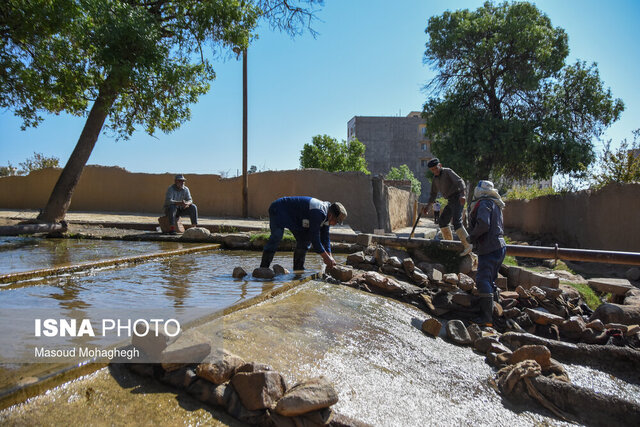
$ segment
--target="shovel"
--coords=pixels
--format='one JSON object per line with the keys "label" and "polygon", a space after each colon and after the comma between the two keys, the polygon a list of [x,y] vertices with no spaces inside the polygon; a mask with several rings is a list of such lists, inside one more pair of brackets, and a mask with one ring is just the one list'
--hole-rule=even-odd
{"label": "shovel", "polygon": [[413,238],[415,230],[418,224],[421,217],[422,211],[421,209],[416,220],[414,224],[411,232],[409,238],[409,240]]}

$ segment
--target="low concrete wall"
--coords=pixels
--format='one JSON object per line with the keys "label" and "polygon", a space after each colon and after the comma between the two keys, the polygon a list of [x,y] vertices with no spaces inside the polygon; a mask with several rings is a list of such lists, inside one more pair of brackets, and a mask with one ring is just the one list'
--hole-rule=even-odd
{"label": "low concrete wall", "polygon": [[[372,180],[370,176],[357,172],[331,173],[318,169],[261,172],[249,175],[249,198],[248,215],[254,218],[268,218],[268,207],[273,200],[284,196],[307,195],[323,200],[342,202],[349,213],[346,223],[356,230],[368,233],[379,227],[378,213],[374,204]],[[87,166],[74,193],[70,209],[78,211],[161,213],[166,188],[173,183],[173,174],[158,174],[132,173],[118,167]],[[224,179],[217,175],[186,174],[187,184],[202,216],[240,217],[242,213],[242,177]],[[10,209],[40,209],[44,207],[62,169],[51,168],[34,172],[26,176],[0,177],[0,207]],[[405,219],[402,211],[405,206],[395,207],[396,204],[409,204],[411,193],[393,188],[393,197],[383,204],[393,217],[392,223],[399,227],[407,226],[412,219]]]}
{"label": "low concrete wall", "polygon": [[508,201],[504,213],[505,226],[533,234],[550,234],[565,245],[577,248],[640,252],[640,184],[613,184],[596,191],[585,191],[537,198],[529,201]]}

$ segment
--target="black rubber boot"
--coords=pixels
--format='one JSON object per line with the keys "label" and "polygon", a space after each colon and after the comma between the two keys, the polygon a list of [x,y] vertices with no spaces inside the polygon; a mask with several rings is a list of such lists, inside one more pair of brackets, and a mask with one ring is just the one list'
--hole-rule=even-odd
{"label": "black rubber boot", "polygon": [[304,270],[304,266],[307,250],[305,249],[295,249],[294,251],[293,262],[293,270],[295,271],[299,271]]}
{"label": "black rubber boot", "polygon": [[275,253],[274,251],[264,251],[262,255],[262,258],[260,266],[262,268],[268,268],[270,265],[274,257]]}
{"label": "black rubber boot", "polygon": [[475,319],[473,322],[481,326],[493,326],[493,294],[481,294],[478,300],[478,304],[480,308],[480,314],[479,318]]}

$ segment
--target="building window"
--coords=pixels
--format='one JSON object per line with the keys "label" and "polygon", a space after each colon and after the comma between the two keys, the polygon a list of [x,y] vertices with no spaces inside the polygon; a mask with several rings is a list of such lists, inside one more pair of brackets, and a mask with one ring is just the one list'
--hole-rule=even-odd
{"label": "building window", "polygon": [[426,159],[422,159],[421,162],[421,167],[426,167],[428,162]]}
{"label": "building window", "polygon": [[426,143],[422,143],[421,145],[421,149],[422,151],[426,151],[427,149],[427,145]]}

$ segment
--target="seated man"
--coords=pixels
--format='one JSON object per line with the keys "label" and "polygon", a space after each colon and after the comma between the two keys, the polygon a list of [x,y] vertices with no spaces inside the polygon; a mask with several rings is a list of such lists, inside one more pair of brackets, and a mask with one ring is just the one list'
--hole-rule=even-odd
{"label": "seated man", "polygon": [[169,187],[166,192],[164,204],[164,210],[169,220],[170,226],[170,234],[177,234],[176,225],[177,219],[186,213],[190,216],[191,224],[197,227],[197,206],[193,202],[189,189],[183,184],[186,180],[182,174],[175,175],[174,184]]}
{"label": "seated man", "polygon": [[347,216],[346,208],[339,202],[334,203],[321,201],[310,197],[283,197],[275,201],[270,205],[269,214],[271,235],[263,251],[261,267],[269,267],[274,256],[279,243],[282,239],[285,227],[289,229],[296,239],[296,248],[294,252],[293,265],[293,270],[304,270],[304,263],[307,251],[311,244],[316,252],[321,255],[325,264],[329,267],[333,267],[336,263],[331,254],[331,249],[329,237],[329,227],[343,221]]}

